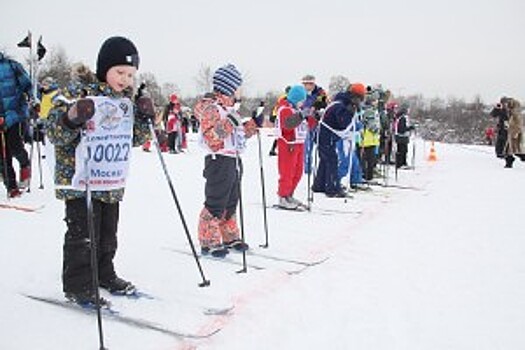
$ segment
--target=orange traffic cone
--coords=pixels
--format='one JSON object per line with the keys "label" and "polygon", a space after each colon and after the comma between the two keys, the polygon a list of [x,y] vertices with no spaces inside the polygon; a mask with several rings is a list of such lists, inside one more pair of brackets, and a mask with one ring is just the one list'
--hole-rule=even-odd
{"label": "orange traffic cone", "polygon": [[432,141],[429,155],[427,159],[429,162],[433,162],[437,161],[437,157],[434,145],[434,141]]}

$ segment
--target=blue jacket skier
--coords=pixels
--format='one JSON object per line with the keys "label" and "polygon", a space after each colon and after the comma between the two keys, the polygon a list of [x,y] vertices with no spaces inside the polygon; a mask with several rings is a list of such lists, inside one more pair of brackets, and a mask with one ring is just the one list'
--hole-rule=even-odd
{"label": "blue jacket skier", "polygon": [[29,118],[29,105],[28,101],[32,96],[32,86],[30,78],[20,63],[10,59],[0,52],[0,154],[2,173],[9,198],[21,196],[12,162],[12,158],[16,158],[20,164],[20,182],[27,182],[31,174],[29,157],[24,147],[22,136],[23,123]]}
{"label": "blue jacket skier", "polygon": [[345,195],[341,188],[338,173],[338,158],[336,150],[336,146],[338,141],[350,133],[352,119],[356,110],[355,96],[348,91],[338,93],[335,97],[334,101],[329,105],[320,121],[318,149],[320,161],[312,189],[315,192],[323,192],[330,197],[343,197]]}

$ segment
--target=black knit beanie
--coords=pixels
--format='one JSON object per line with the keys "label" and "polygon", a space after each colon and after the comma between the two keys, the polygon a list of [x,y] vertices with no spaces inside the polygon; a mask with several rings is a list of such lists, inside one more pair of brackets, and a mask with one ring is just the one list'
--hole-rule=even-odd
{"label": "black knit beanie", "polygon": [[108,38],[102,45],[99,51],[97,60],[96,71],[97,78],[102,82],[106,82],[106,74],[111,67],[119,65],[127,65],[136,67],[138,70],[139,64],[139,57],[137,49],[133,43],[127,38],[117,36]]}

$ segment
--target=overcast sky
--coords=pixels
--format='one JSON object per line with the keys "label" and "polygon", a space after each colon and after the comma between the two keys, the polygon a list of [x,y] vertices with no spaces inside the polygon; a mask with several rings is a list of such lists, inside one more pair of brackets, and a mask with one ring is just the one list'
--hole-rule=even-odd
{"label": "overcast sky", "polygon": [[140,71],[153,72],[161,83],[174,82],[180,87],[183,95],[193,94],[196,90],[194,78],[202,65],[217,66],[230,62],[236,64],[248,78],[244,93],[254,95],[271,90],[282,90],[284,86],[298,82],[305,73],[316,75],[319,85],[327,87],[331,75],[343,74],[353,81],[361,81],[368,84],[380,83],[400,94],[422,93],[427,97],[443,97],[454,96],[471,100],[478,92],[487,103],[505,94],[525,100],[525,0],[433,0],[365,0],[357,2],[352,0],[294,1],[261,0],[117,1],[27,1],[3,1],[0,12],[0,47],[16,58],[22,59],[27,50],[15,47],[30,29],[36,37],[42,34],[45,47],[62,46],[73,61],[83,61],[93,69],[99,47],[105,38],[115,35],[127,36],[137,45],[141,58]]}

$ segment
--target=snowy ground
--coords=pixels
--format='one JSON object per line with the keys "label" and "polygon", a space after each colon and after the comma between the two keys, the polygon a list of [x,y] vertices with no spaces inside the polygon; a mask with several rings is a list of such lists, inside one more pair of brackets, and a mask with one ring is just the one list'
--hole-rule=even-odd
{"label": "snowy ground", "polygon": [[[116,309],[127,315],[144,318],[180,331],[202,334],[221,328],[220,332],[205,340],[181,340],[152,331],[141,330],[108,320],[104,320],[105,342],[109,349],[426,349],[525,349],[525,236],[522,199],[525,182],[525,163],[515,163],[515,169],[504,169],[488,147],[435,144],[439,161],[430,164],[423,159],[430,146],[419,141],[417,151],[416,170],[401,170],[397,184],[411,185],[419,189],[374,188],[372,192],[360,193],[347,202],[316,196],[313,213],[283,212],[269,209],[270,245],[265,254],[307,261],[329,260],[311,267],[248,256],[248,274],[236,274],[240,266],[208,260],[200,261],[212,286],[199,289],[200,276],[191,257],[172,251],[176,249],[188,250],[182,227],[155,154],[135,150],[126,196],[121,208],[117,269],[122,276],[131,280],[157,300],[125,300],[109,296]],[[17,202],[47,205],[39,213],[0,209],[0,265],[3,269],[0,284],[0,349],[98,349],[96,319],[24,298],[23,293],[61,297],[61,249],[64,230],[63,203],[54,199],[49,172],[44,170],[44,190],[38,190],[38,172],[34,176],[33,191]],[[165,156],[192,235],[196,239],[197,216],[203,200],[202,155],[196,144],[191,141],[189,154]],[[247,239],[255,251],[264,252],[258,245],[264,242],[257,145],[254,139],[245,157],[244,204]],[[271,138],[263,136],[264,161],[269,203],[276,202],[276,159],[267,156]],[[235,307],[227,316],[205,315],[206,308],[223,308]],[[305,198],[305,181],[300,184],[298,198]],[[232,260],[240,262],[242,256],[230,254]]]}

